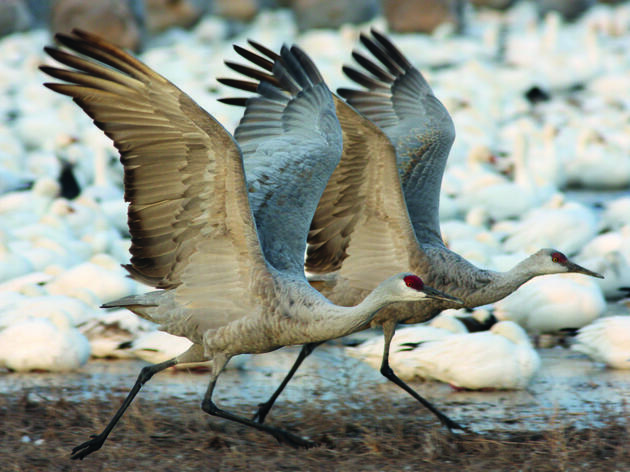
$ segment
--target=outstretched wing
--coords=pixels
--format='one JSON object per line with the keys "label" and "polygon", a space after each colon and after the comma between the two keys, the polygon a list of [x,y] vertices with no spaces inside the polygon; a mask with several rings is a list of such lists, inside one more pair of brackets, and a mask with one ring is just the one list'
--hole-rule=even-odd
{"label": "outstretched wing", "polygon": [[331,94],[314,64],[302,50],[295,46],[290,48],[284,47],[268,69],[272,74],[261,74],[259,82],[241,87],[251,90],[255,89],[262,97],[247,98],[245,114],[235,132],[235,137],[244,153],[250,201],[266,259],[277,269],[294,272],[303,276],[307,233],[315,210],[328,180],[339,161],[342,149],[341,130],[336,116]]}
{"label": "outstretched wing", "polygon": [[[387,275],[409,269],[409,258],[417,244],[407,213],[396,167],[395,149],[381,130],[338,97],[334,96],[334,101],[343,136],[343,153],[339,164],[330,178],[319,202],[309,230],[307,255],[305,266],[311,273],[326,273],[337,270],[352,283],[360,281],[361,288],[372,289]],[[258,82],[253,82],[231,79],[218,79],[222,83],[241,90],[256,90],[258,83],[271,80],[269,74],[281,57],[253,40],[249,42],[261,55],[238,46],[234,49],[243,57],[261,68],[257,69],[231,62],[226,62],[230,68]],[[220,101],[243,106],[244,99],[227,98]]]}
{"label": "outstretched wing", "polygon": [[260,290],[267,271],[254,226],[246,192],[241,154],[234,140],[222,126],[174,85],[129,54],[96,36],[75,29],[72,35],[57,34],[56,38],[62,45],[85,56],[81,57],[53,48],[45,48],[49,55],[72,69],[41,66],[44,72],[67,83],[45,83],[54,91],[70,96],[114,142],[119,151],[124,170],[125,199],[129,202],[128,221],[132,240],[130,265],[125,266],[133,278],[158,288],[174,289],[191,308],[211,301],[216,307],[236,310],[234,300],[241,304],[241,308],[255,305],[253,294]]}
{"label": "outstretched wing", "polygon": [[385,132],[395,146],[405,199],[416,235],[420,241],[441,243],[439,224],[439,197],[442,178],[447,158],[455,136],[454,125],[448,112],[435,96],[423,76],[385,36],[372,29],[370,37],[362,34],[360,40],[380,64],[354,50],[353,56],[363,70],[345,65],[343,70],[349,78],[366,89],[362,90],[339,89],[338,93]]}

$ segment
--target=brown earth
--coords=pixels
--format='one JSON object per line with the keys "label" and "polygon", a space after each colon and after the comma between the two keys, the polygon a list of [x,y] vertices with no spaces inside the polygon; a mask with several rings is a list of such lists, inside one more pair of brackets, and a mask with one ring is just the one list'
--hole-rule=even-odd
{"label": "brown earth", "polygon": [[[630,387],[630,372],[605,368],[566,348],[540,349],[542,368],[528,388],[522,391],[458,392],[439,382],[411,382],[412,387],[452,419],[470,428],[474,434],[451,434],[427,410],[365,363],[347,356],[340,345],[328,344],[312,353],[268,416],[267,423],[306,437],[321,445],[309,450],[295,450],[258,431],[205,414],[199,406],[209,378],[206,373],[168,371],[157,375],[146,384],[103,448],[80,461],[70,461],[70,450],[103,429],[146,363],[138,360],[113,361],[92,360],[78,371],[65,373],[0,373],[0,471],[151,471],[338,471],[514,471],[630,471],[630,407],[626,400]],[[249,417],[257,404],[267,398],[292,364],[298,350],[297,346],[243,359],[222,374],[213,397],[218,406]]]}
{"label": "brown earth", "polygon": [[[339,401],[320,410],[318,400],[303,404],[283,402],[269,417],[270,423],[317,441],[321,446],[308,450],[296,450],[279,444],[271,437],[230,422],[208,416],[200,410],[198,398],[153,400],[140,395],[102,448],[80,462],[70,461],[70,450],[103,428],[124,397],[124,392],[112,392],[101,399],[93,398],[78,402],[61,399],[74,393],[65,388],[42,394],[27,390],[20,394],[0,395],[0,469],[4,471],[196,471],[355,470],[492,471],[496,470],[579,471],[630,470],[629,417],[601,410],[596,428],[577,429],[552,420],[546,430],[510,432],[500,429],[482,434],[452,434],[440,426],[409,398],[390,400],[383,394],[366,400],[361,408]],[[239,404],[229,408],[247,415],[252,409],[252,404]]]}

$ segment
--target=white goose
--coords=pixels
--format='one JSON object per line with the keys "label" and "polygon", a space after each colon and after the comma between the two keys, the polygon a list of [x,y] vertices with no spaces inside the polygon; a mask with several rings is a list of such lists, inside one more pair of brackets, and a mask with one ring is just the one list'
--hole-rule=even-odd
{"label": "white goose", "polygon": [[[406,380],[413,379],[415,375],[413,366],[409,370],[409,365],[405,358],[410,344],[417,345],[425,342],[438,340],[455,334],[468,333],[466,326],[455,316],[443,313],[422,325],[406,327],[397,330],[390,346],[390,365],[401,379]],[[347,354],[351,356],[362,360],[375,369],[380,369],[385,340],[381,335],[368,340],[355,347],[346,348]]]}
{"label": "white goose", "polygon": [[620,369],[630,369],[630,316],[620,315],[600,318],[588,325],[581,328],[578,332],[575,343],[570,348],[576,351],[583,353],[591,357],[594,361],[601,362],[613,368]]}
{"label": "white goose", "polygon": [[90,345],[86,337],[70,324],[68,317],[60,313],[44,318],[27,318],[13,323],[0,331],[0,365],[14,371],[29,371],[33,370],[56,371],[67,371],[76,369],[86,363],[90,354]]}
{"label": "white goose", "polygon": [[495,316],[500,320],[510,320],[516,322],[529,332],[536,334],[557,332],[563,329],[577,329],[590,323],[603,314],[606,308],[606,303],[601,290],[595,281],[569,274],[540,279],[534,279],[523,285],[518,291],[495,303]]}
{"label": "white goose", "polygon": [[438,340],[420,344],[414,349],[398,353],[407,367],[406,371],[418,377],[440,380],[457,388],[476,390],[481,389],[521,389],[526,387],[540,367],[540,358],[532,345],[526,332],[516,323],[509,321],[497,322],[489,331],[454,335]]}
{"label": "white goose", "polygon": [[[143,384],[158,372],[180,363],[212,361],[210,382],[201,406],[205,412],[256,428],[294,446],[309,447],[314,444],[289,432],[257,423],[217,407],[211,398],[217,379],[230,358],[238,354],[268,352],[285,345],[319,342],[348,334],[369,322],[380,308],[395,301],[414,301],[444,295],[424,286],[420,278],[408,272],[394,275],[380,284],[356,307],[335,306],[310,286],[304,275],[303,264],[307,231],[317,203],[341,153],[341,134],[331,95],[313,63],[298,47],[285,48],[274,72],[289,94],[268,83],[261,84],[258,97],[251,98],[237,131],[240,147],[217,121],[165,78],[117,47],[93,35],[75,30],[72,35],[57,34],[58,42],[88,58],[83,58],[51,47],[45,49],[51,57],[75,70],[41,66],[43,72],[69,83],[46,83],[47,88],[72,97],[113,141],[121,155],[125,176],[125,199],[129,201],[128,218],[131,240],[131,263],[125,267],[133,278],[158,290],[109,302],[104,307],[126,307],[142,317],[158,323],[164,331],[189,338],[193,343],[187,351],[170,360],[143,368],[122,406],[100,434],[73,449],[72,459],[81,459],[100,448]],[[241,153],[265,163],[251,183],[259,189],[248,199]]]}

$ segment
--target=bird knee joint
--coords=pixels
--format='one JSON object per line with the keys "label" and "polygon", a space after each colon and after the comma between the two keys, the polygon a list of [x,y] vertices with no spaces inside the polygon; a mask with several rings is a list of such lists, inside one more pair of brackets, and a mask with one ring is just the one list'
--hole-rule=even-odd
{"label": "bird knee joint", "polygon": [[204,399],[201,404],[201,407],[203,411],[211,415],[215,415],[218,409],[214,403],[210,400],[208,400]]}
{"label": "bird knee joint", "polygon": [[147,382],[154,374],[153,369],[152,371],[151,366],[146,366],[141,370],[137,380],[140,384],[143,384]]}

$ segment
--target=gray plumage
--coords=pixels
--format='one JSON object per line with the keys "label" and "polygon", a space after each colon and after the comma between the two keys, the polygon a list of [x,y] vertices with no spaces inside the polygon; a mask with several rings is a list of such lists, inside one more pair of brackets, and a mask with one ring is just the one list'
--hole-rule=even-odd
{"label": "gray plumage", "polygon": [[[343,133],[343,151],[340,163],[332,175],[316,210],[309,233],[305,267],[312,275],[310,283],[336,303],[349,306],[366,295],[382,274],[406,268],[418,273],[432,285],[461,299],[468,308],[498,301],[537,275],[567,272],[576,272],[594,276],[598,275],[571,262],[561,252],[551,249],[542,249],[507,272],[499,272],[478,268],[447,248],[442,240],[439,225],[439,196],[442,177],[455,134],[452,119],[422,75],[384,35],[372,30],[372,37],[361,34],[361,41],[381,64],[357,52],[352,55],[364,70],[346,66],[344,72],[365,89],[361,90],[340,89],[338,93],[347,99],[347,103],[334,95],[334,102]],[[385,337],[382,372],[396,383],[387,363],[390,343],[398,323],[416,323],[428,320],[444,309],[459,306],[446,300],[432,300],[420,303],[393,304],[380,311],[369,325],[382,325]],[[254,42],[249,43],[269,59],[237,47],[239,54],[268,72],[278,55]],[[257,80],[265,78],[265,72],[228,62],[233,69]],[[226,80],[222,82],[242,89],[252,88],[251,83]],[[460,427],[442,414],[435,413],[448,427]],[[269,408],[264,409],[257,416],[263,420]],[[226,99],[228,103],[239,103],[234,99]]]}
{"label": "gray plumage", "polygon": [[[455,133],[452,119],[421,74],[384,35],[372,29],[371,36],[361,35],[361,41],[381,64],[376,63],[357,52],[352,53],[364,70],[360,71],[347,65],[344,69],[349,77],[362,86],[363,90],[340,89],[339,93],[351,105],[381,128],[395,146],[396,156],[404,197],[417,242],[407,247],[411,270],[416,271],[430,284],[463,300],[464,305],[471,308],[500,300],[535,276],[555,273],[576,272],[594,276],[598,275],[571,262],[561,253],[553,249],[543,249],[522,261],[509,271],[499,272],[478,268],[447,248],[442,240],[439,225],[439,197],[442,178]],[[386,323],[395,311],[404,312],[394,316],[399,322],[414,323],[426,321],[444,309],[454,307],[446,302],[431,302],[403,307],[393,306],[373,320],[372,324]],[[384,165],[391,165],[392,161],[390,155],[370,155],[369,158],[383,161]],[[388,214],[380,223],[387,226],[389,219],[404,218],[406,214],[401,210],[397,215]],[[338,247],[321,245],[320,251],[340,252]],[[356,226],[351,231],[360,233],[362,229]],[[386,190],[394,193],[398,189],[394,187]],[[352,239],[347,250],[352,250]],[[364,255],[358,248],[355,253]]]}
{"label": "gray plumage", "polygon": [[328,178],[339,161],[342,148],[340,130],[331,95],[310,59],[298,47],[283,47],[272,74],[281,88],[267,82],[260,84],[255,97],[250,98],[236,133],[253,168],[249,185],[257,190],[248,199],[241,150],[233,138],[216,120],[170,82],[122,50],[91,34],[75,30],[72,35],[56,35],[57,41],[87,58],[46,47],[48,54],[71,69],[42,66],[44,72],[67,83],[46,83],[48,88],[71,97],[116,144],[124,169],[125,199],[129,202],[128,219],[131,236],[131,263],[126,267],[132,277],[159,290],[110,302],[104,307],[125,307],[160,325],[161,329],[188,338],[194,343],[186,352],[169,361],[144,368],[123,405],[102,433],[73,450],[73,459],[81,459],[101,447],[109,433],[142,386],[153,374],[178,363],[212,361],[211,380],[201,407],[208,413],[252,426],[294,446],[310,447],[314,444],[282,430],[258,424],[217,408],[211,399],[216,380],[230,358],[237,354],[267,352],[285,345],[319,342],[353,332],[371,319],[379,308],[394,301],[417,299],[442,295],[423,285],[419,278],[406,272],[389,277],[355,307],[337,307],[310,286],[303,273],[303,257],[309,225]]}

